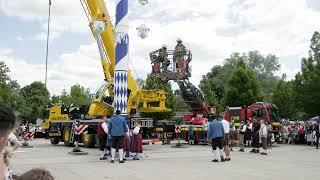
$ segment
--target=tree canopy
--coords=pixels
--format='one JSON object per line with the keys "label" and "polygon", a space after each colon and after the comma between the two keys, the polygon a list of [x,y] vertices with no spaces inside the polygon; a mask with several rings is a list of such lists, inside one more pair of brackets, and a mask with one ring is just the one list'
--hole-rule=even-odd
{"label": "tree canopy", "polygon": [[[210,72],[203,76],[200,82],[199,86],[205,97],[211,105],[215,105],[219,111],[223,110],[223,107],[227,105],[231,106],[231,104],[241,104],[243,105],[247,103],[243,102],[237,102],[225,101],[226,92],[227,88],[230,79],[234,73],[237,69],[239,75],[249,74],[249,78],[254,79],[258,86],[258,96],[253,99],[262,99],[266,101],[271,101],[272,92],[277,83],[279,78],[273,74],[280,69],[280,65],[278,59],[275,55],[269,54],[265,56],[261,54],[257,51],[250,51],[247,53],[232,53],[229,57],[225,59],[223,65],[217,65],[212,68]],[[245,69],[239,70],[238,65],[240,61],[245,65]],[[231,92],[236,93],[235,89],[230,88],[228,96]],[[247,77],[246,75],[241,78]],[[235,93],[234,96],[238,96]],[[232,103],[230,104],[225,104],[227,103]]]}
{"label": "tree canopy", "polygon": [[223,101],[224,106],[240,106],[245,105],[247,106],[254,102],[256,102],[259,98],[260,92],[260,88],[257,80],[252,71],[248,68],[243,60],[239,60],[237,63],[236,68],[227,82],[227,84],[225,90],[225,95]]}

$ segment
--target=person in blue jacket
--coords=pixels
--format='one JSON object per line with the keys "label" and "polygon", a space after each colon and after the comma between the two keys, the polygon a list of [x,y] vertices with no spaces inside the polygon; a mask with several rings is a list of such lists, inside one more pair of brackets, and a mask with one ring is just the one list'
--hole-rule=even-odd
{"label": "person in blue jacket", "polygon": [[[223,156],[223,141],[225,134],[223,124],[221,123],[221,119],[222,119],[220,115],[209,115],[209,121],[211,121],[208,128],[208,137],[212,145],[213,152],[214,156],[214,160],[213,158],[212,162],[218,162],[219,154],[221,158],[221,162],[224,162],[225,160]],[[219,151],[216,149],[219,148]]]}
{"label": "person in blue jacket", "polygon": [[116,115],[112,116],[109,123],[108,130],[109,134],[111,135],[112,141],[112,147],[111,154],[112,156],[111,163],[114,163],[115,155],[117,149],[119,153],[119,163],[124,163],[123,156],[123,148],[124,136],[128,131],[128,127],[126,123],[125,117],[121,116],[120,114],[121,114],[120,110],[116,110]]}

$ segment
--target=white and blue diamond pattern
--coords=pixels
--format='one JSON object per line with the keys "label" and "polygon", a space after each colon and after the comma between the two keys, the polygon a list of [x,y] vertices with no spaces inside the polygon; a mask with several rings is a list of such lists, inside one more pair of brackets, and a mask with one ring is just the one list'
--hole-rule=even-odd
{"label": "white and blue diamond pattern", "polygon": [[120,110],[122,114],[126,114],[127,112],[127,71],[116,71],[114,87],[114,92],[115,110]]}

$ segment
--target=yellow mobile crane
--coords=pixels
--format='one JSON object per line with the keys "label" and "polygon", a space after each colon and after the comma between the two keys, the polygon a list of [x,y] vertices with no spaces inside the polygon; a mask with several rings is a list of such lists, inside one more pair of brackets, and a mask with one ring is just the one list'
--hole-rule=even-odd
{"label": "yellow mobile crane", "polygon": [[[89,26],[97,42],[104,74],[105,82],[99,89],[94,96],[89,109],[83,108],[69,108],[59,104],[48,109],[46,115],[48,116],[44,122],[43,127],[48,133],[52,144],[57,144],[62,140],[66,146],[72,146],[74,142],[74,126],[76,121],[78,121],[82,124],[88,125],[88,133],[83,135],[81,139],[85,146],[90,147],[95,146],[95,141],[97,125],[100,120],[96,118],[104,116],[111,116],[113,113],[113,91],[115,58],[114,35],[114,29],[105,4],[103,0],[80,0],[86,15],[89,21]],[[171,110],[165,107],[166,96],[164,90],[151,90],[139,89],[130,71],[128,73],[128,114],[131,119],[136,112],[170,112]],[[97,34],[93,27],[95,22],[102,22],[104,25],[104,31]],[[152,120],[147,118],[138,118],[143,127],[152,127]],[[135,121],[134,120],[130,122],[133,126]]]}

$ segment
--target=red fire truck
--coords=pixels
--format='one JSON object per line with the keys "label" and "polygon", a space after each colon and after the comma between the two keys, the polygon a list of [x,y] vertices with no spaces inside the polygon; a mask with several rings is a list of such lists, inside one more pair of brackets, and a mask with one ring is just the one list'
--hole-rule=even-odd
{"label": "red fire truck", "polygon": [[229,121],[234,120],[236,128],[237,127],[239,127],[241,121],[248,120],[253,118],[257,118],[257,120],[259,120],[263,119],[271,123],[273,127],[273,133],[275,134],[275,138],[279,133],[280,127],[280,120],[278,112],[278,108],[276,105],[269,103],[261,102],[252,103],[252,104],[246,108],[244,107],[226,107],[225,113],[225,117],[224,118]]}

